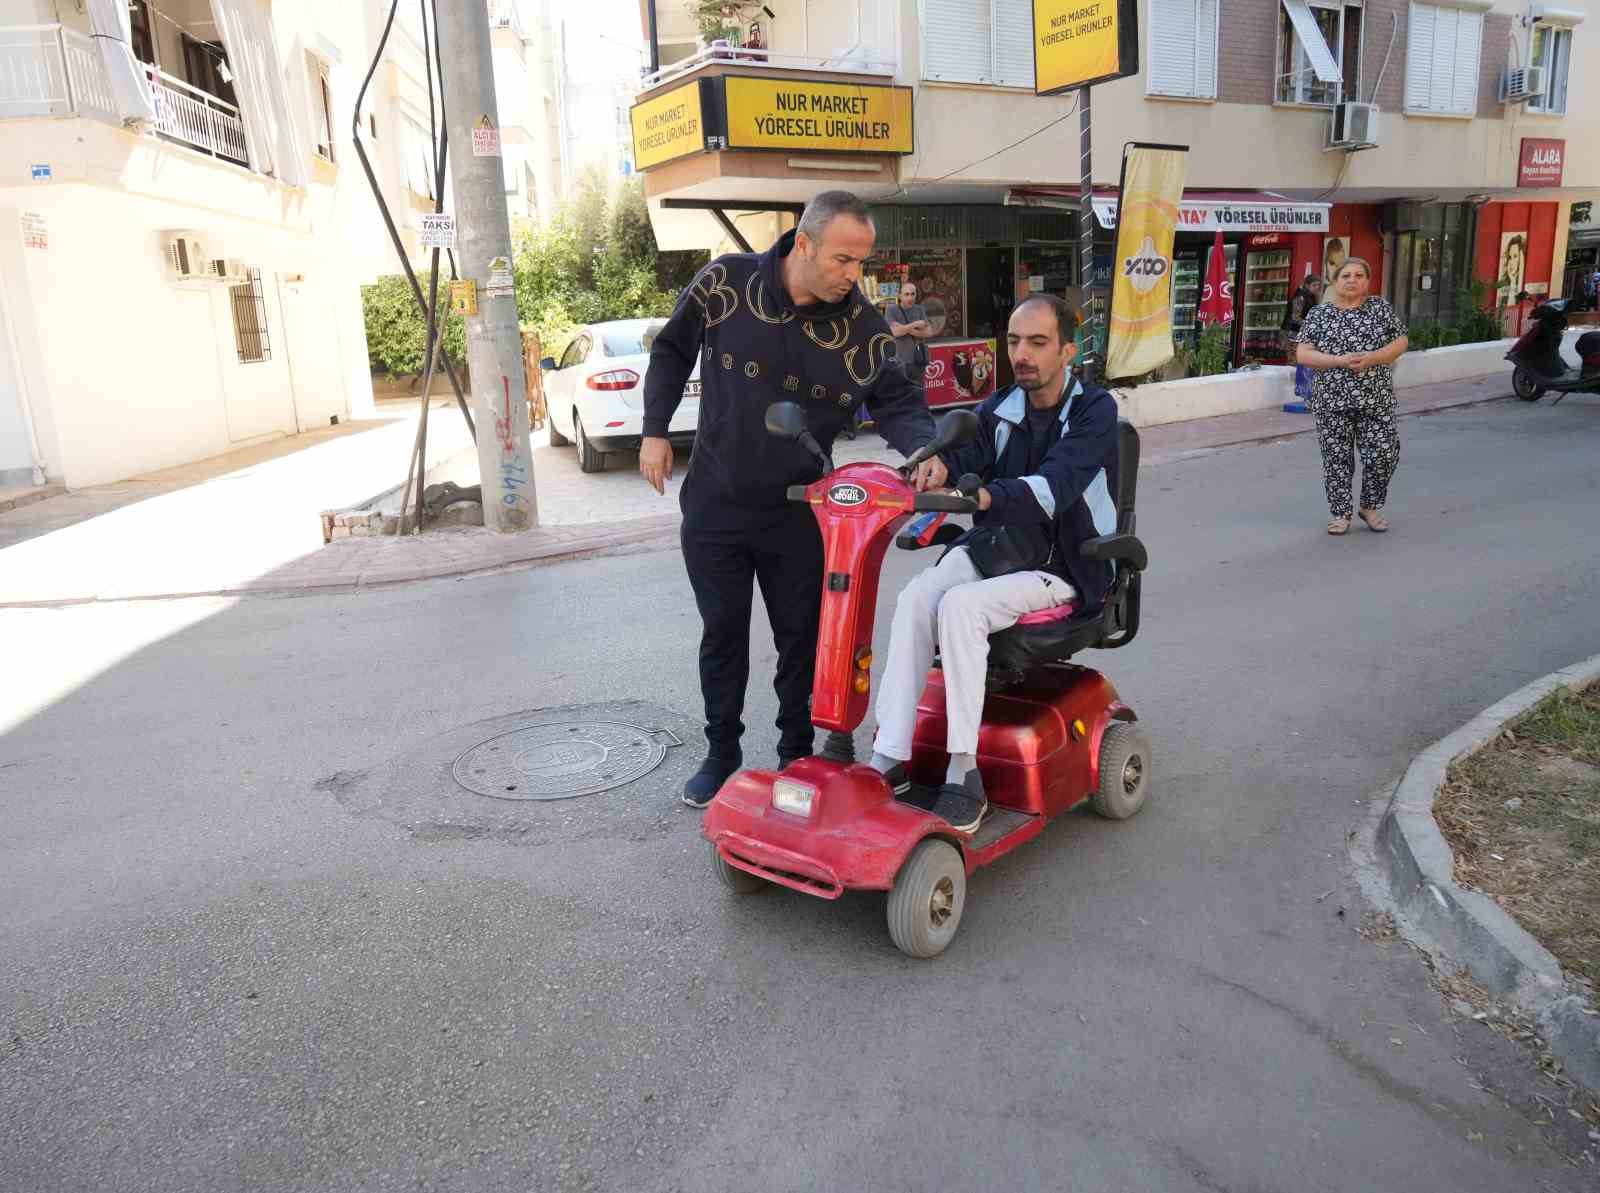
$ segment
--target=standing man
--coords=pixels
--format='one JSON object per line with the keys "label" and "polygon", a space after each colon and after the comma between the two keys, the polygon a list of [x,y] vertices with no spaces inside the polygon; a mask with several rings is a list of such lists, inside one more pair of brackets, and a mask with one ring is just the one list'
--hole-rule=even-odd
{"label": "standing man", "polygon": [[924,307],[917,302],[919,295],[915,284],[906,281],[900,288],[896,303],[890,305],[886,311],[886,318],[890,332],[895,338],[897,361],[910,380],[919,387],[923,385],[928,359],[925,341],[933,333]]}
{"label": "standing man", "polygon": [[[804,407],[810,431],[825,452],[864,400],[888,443],[907,456],[933,437],[933,424],[921,394],[896,365],[895,341],[883,319],[855,287],[876,235],[866,204],[849,192],[821,193],[808,204],[797,226],[764,253],[721,256],[698,273],[653,343],[646,383],[640,471],[660,494],[674,467],[667,429],[697,357],[701,363],[702,396],[695,448],[681,491],[683,555],[704,627],[698,656],[709,754],[684,789],[684,803],[703,808],[741,762],[742,711],[749,670],[749,633],[754,582],[759,582],[778,653],[775,686],[779,703],[778,768],[813,752],[810,706],[824,561],[819,529],[809,505],[786,500],[787,486],[815,481],[818,465],[803,447],[765,432],[765,410],[776,401],[793,401]],[[913,480],[919,490],[944,483],[947,470],[935,458],[922,464]]]}

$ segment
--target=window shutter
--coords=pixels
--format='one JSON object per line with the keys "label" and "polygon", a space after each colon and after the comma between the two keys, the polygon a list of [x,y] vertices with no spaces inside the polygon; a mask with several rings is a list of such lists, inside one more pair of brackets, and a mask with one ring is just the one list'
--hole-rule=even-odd
{"label": "window shutter", "polygon": [[1195,29],[1195,64],[1196,96],[1215,99],[1217,93],[1218,22],[1218,0],[1198,0],[1198,10]]}
{"label": "window shutter", "polygon": [[[1194,97],[1203,94],[1198,88],[1197,61],[1203,53],[1203,47],[1195,44],[1196,9],[1201,0],[1150,0],[1149,41],[1150,60],[1147,87],[1151,94],[1185,97]],[[1215,56],[1213,35],[1212,42],[1213,76]]]}
{"label": "window shutter", "polygon": [[1436,9],[1432,60],[1430,68],[1430,83],[1427,108],[1435,112],[1447,112],[1452,110],[1454,86],[1453,82],[1460,11],[1452,9]]}
{"label": "window shutter", "polygon": [[993,0],[994,18],[995,82],[1007,86],[1033,88],[1034,82],[1032,23],[1032,0]]}
{"label": "window shutter", "polygon": [[1407,69],[1405,99],[1405,108],[1415,110],[1428,110],[1432,71],[1435,23],[1438,10],[1434,6],[1413,3],[1411,7],[1407,43]]}
{"label": "window shutter", "polygon": [[[991,0],[923,0],[922,75],[928,80],[978,83],[992,83],[991,48]],[[1031,53],[1031,31],[1028,45]]]}
{"label": "window shutter", "polygon": [[1453,95],[1449,111],[1466,114],[1476,113],[1478,103],[1483,17],[1482,13],[1457,10],[1457,35],[1453,68]]}

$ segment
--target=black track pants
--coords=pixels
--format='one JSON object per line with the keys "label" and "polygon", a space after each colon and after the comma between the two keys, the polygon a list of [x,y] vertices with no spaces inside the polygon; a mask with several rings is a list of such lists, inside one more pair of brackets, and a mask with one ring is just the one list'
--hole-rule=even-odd
{"label": "black track pants", "polygon": [[685,515],[680,536],[685,563],[703,625],[699,662],[709,753],[721,757],[736,757],[744,727],[741,719],[749,673],[749,646],[754,581],[759,582],[779,657],[774,684],[779,703],[780,754],[795,755],[810,753],[814,740],[810,709],[824,561],[820,532],[809,505],[795,505],[753,525],[711,526],[691,512]]}

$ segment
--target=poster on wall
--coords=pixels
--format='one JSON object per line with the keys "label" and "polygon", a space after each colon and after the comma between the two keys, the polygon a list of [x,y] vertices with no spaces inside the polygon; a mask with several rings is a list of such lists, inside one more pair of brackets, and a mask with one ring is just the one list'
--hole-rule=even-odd
{"label": "poster on wall", "polygon": [[928,346],[929,363],[925,377],[925,396],[929,408],[977,403],[994,393],[996,381],[996,340],[973,340],[962,342],[933,343]]}
{"label": "poster on wall", "polygon": [[1505,307],[1512,305],[1527,287],[1525,282],[1527,247],[1527,235],[1522,232],[1506,232],[1502,234],[1496,284],[1498,306]]}
{"label": "poster on wall", "polygon": [[957,248],[924,248],[920,249],[902,249],[898,254],[900,263],[908,267],[906,280],[916,285],[920,303],[926,311],[933,338],[960,336],[965,332],[962,251]]}
{"label": "poster on wall", "polygon": [[1350,254],[1350,241],[1348,237],[1326,237],[1323,249],[1323,277],[1330,288],[1338,271]]}

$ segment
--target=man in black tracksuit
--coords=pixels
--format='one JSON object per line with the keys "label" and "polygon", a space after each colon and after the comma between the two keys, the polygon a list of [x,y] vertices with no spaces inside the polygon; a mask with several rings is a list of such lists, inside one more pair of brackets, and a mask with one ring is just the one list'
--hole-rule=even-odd
{"label": "man in black tracksuit", "polygon": [[[805,409],[809,430],[825,451],[864,400],[887,442],[907,456],[932,438],[933,422],[920,392],[896,365],[896,345],[883,318],[855,287],[876,236],[867,209],[854,195],[828,191],[809,204],[797,227],[763,254],[732,254],[718,258],[699,273],[654,341],[646,381],[640,472],[662,493],[674,460],[666,431],[696,360],[700,359],[702,392],[695,447],[681,493],[683,554],[704,628],[699,655],[709,757],[685,788],[684,802],[703,808],[741,761],[742,712],[749,669],[749,632],[754,581],[759,581],[778,651],[779,767],[812,752],[814,737],[809,708],[821,597],[824,549],[811,507],[786,500],[786,487],[817,480],[817,464],[803,447],[765,431],[765,410],[776,401],[794,401]],[[920,489],[944,483],[946,468],[936,458],[919,467],[915,480]]]}

